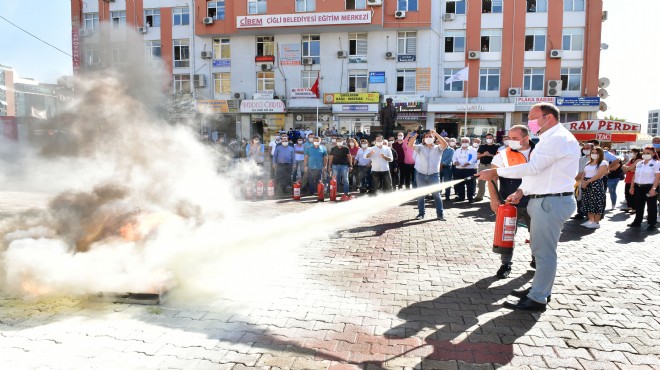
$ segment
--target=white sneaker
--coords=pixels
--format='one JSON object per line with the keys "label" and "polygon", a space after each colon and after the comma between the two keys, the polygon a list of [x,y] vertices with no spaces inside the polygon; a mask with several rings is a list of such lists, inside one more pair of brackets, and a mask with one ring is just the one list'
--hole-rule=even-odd
{"label": "white sneaker", "polygon": [[585,227],[589,227],[590,224],[591,226],[592,222],[593,221],[587,221],[581,224],[581,226]]}
{"label": "white sneaker", "polygon": [[590,225],[586,225],[585,227],[592,229],[596,229],[600,228],[600,224],[595,222],[591,222]]}

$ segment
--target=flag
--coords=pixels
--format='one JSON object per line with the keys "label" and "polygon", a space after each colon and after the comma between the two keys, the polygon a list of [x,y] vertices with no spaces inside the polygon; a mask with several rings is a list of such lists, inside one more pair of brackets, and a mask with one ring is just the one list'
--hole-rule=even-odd
{"label": "flag", "polygon": [[31,107],[31,116],[38,119],[47,119],[47,114],[46,110],[41,111],[33,107]]}
{"label": "flag", "polygon": [[310,91],[314,93],[318,99],[320,97],[319,94],[319,75],[317,75],[317,78],[315,82],[311,88]]}
{"label": "flag", "polygon": [[454,74],[445,81],[445,84],[450,84],[457,81],[467,81],[468,79],[469,70],[469,66],[467,66]]}

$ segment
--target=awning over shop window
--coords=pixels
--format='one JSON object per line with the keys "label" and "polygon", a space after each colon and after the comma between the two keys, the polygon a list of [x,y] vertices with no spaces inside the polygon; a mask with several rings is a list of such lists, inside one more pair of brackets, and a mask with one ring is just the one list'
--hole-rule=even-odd
{"label": "awning over shop window", "polygon": [[426,112],[399,112],[397,115],[397,121],[405,121],[422,120],[426,120],[427,115]]}

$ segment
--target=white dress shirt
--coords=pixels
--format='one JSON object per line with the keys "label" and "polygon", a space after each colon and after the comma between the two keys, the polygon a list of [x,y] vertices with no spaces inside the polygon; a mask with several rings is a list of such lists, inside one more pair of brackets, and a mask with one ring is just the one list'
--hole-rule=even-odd
{"label": "white dress shirt", "polygon": [[522,183],[519,188],[525,195],[536,194],[548,194],[574,192],[575,178],[578,172],[581,149],[576,139],[560,122],[539,136],[539,141],[531,155],[529,163],[503,168],[497,168],[497,175],[508,178],[522,178]]}
{"label": "white dress shirt", "polygon": [[[457,169],[478,169],[478,158],[477,160],[478,153],[476,149],[472,147],[464,148],[456,148],[452,161],[454,163],[458,162]],[[462,166],[467,163],[469,163],[469,165],[465,167]]]}
{"label": "white dress shirt", "polygon": [[[389,164],[393,159],[393,155],[390,148],[385,146],[379,147],[375,146],[367,149],[367,154],[373,153],[369,158],[371,161],[371,171],[374,172],[374,171],[379,172],[389,171]],[[389,161],[381,157],[381,153],[382,154],[389,158]]]}
{"label": "white dress shirt", "polygon": [[660,162],[659,162],[651,158],[646,165],[643,161],[638,162],[636,166],[634,179],[634,183],[639,184],[646,184],[646,185],[654,183],[656,174],[660,173]]}

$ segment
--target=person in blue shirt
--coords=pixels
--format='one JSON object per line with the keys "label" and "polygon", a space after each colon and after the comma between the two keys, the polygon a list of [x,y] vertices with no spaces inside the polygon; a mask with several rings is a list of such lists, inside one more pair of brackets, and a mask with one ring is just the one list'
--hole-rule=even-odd
{"label": "person in blue shirt", "polygon": [[[456,145],[456,139],[450,139],[447,148],[442,152],[440,172],[440,182],[448,182],[452,180],[452,174],[453,156],[455,152],[454,148]],[[445,198],[448,202],[450,199],[450,193],[451,187],[447,187],[445,191]]]}
{"label": "person in blue shirt", "polygon": [[323,171],[328,165],[328,154],[326,148],[321,143],[321,138],[319,137],[313,136],[312,146],[305,147],[304,160],[304,168],[307,175],[308,194],[316,194],[317,186],[318,182],[321,180]]}
{"label": "person in blue shirt", "polygon": [[279,190],[281,194],[287,194],[291,185],[291,176],[293,165],[295,161],[294,147],[289,146],[289,141],[287,136],[283,135],[281,139],[281,144],[276,147],[273,156],[273,169],[275,172],[275,176],[276,190]]}

